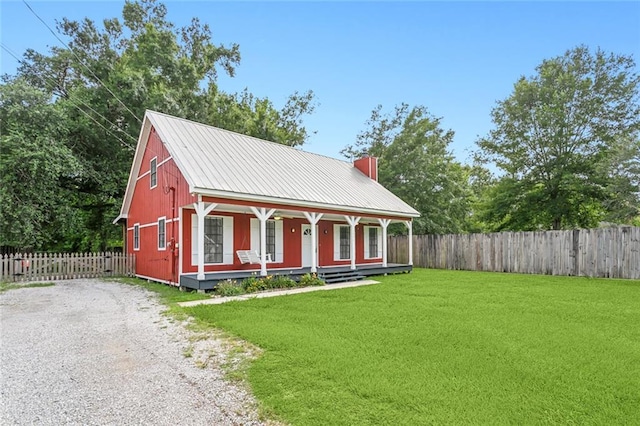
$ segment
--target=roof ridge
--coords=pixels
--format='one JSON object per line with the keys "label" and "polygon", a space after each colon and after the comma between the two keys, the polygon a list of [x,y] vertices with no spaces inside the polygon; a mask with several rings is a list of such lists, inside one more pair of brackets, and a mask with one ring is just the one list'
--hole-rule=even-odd
{"label": "roof ridge", "polygon": [[149,113],[161,115],[168,118],[187,122],[193,124],[203,126],[239,136],[243,138],[249,138],[263,143],[267,143],[294,150],[297,152],[301,152],[305,154],[312,155],[347,164],[353,167],[353,163],[349,161],[335,158],[327,155],[310,152],[277,142],[267,140],[233,131],[219,127],[172,115],[154,110],[146,109],[145,116]]}

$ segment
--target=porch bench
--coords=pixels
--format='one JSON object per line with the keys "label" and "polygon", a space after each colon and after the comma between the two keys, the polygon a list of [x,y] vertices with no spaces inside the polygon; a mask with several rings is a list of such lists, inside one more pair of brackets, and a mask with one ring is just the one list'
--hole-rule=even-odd
{"label": "porch bench", "polygon": [[[238,250],[236,253],[242,265],[243,264],[261,264],[261,259],[259,254],[257,251],[247,250]],[[266,256],[266,262],[271,263],[272,261],[270,252]]]}

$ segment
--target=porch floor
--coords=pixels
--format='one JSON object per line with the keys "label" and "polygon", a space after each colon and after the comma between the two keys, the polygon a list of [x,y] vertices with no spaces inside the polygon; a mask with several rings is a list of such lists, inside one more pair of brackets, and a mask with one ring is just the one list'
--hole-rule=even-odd
{"label": "porch floor", "polygon": [[[256,276],[256,271],[226,271],[222,272],[211,272],[205,273],[205,277],[202,281],[197,279],[197,274],[185,274],[180,277],[180,286],[190,289],[201,290],[213,290],[219,281],[223,281],[228,279],[240,281],[251,276]],[[355,272],[360,276],[365,277],[388,274],[403,273],[408,273],[412,271],[412,265],[404,264],[393,264],[389,263],[386,268],[380,264],[360,265],[356,266]],[[299,268],[268,270],[269,275],[285,275],[297,280],[305,274],[310,273],[310,267]],[[321,278],[324,274],[333,274],[354,272],[348,266],[338,266],[334,267],[318,267],[318,274]]]}

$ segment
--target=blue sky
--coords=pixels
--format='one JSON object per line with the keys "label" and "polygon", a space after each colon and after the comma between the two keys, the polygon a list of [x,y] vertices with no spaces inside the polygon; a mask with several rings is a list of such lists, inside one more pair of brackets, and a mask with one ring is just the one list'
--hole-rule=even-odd
{"label": "blue sky", "polygon": [[[354,141],[375,106],[381,103],[388,112],[397,104],[425,105],[433,115],[443,118],[443,126],[456,132],[451,149],[460,161],[466,162],[478,136],[486,135],[492,126],[489,113],[497,101],[509,96],[516,81],[521,75],[531,76],[542,59],[557,56],[580,44],[632,56],[640,62],[640,2],[262,2],[166,1],[169,21],[185,26],[194,15],[211,25],[216,43],[239,43],[242,59],[235,78],[220,77],[219,83],[224,91],[235,92],[246,87],[257,96],[267,96],[279,107],[293,91],[314,90],[319,104],[316,112],[305,120],[308,129],[318,131],[305,146],[305,150],[339,158],[341,149]],[[21,1],[1,1],[1,42],[20,55],[29,47],[42,51],[59,43]],[[53,27],[56,19],[88,17],[99,22],[106,17],[121,17],[122,1],[88,2],[28,1],[36,12]],[[14,73],[18,64],[3,50],[1,54],[1,73]]]}

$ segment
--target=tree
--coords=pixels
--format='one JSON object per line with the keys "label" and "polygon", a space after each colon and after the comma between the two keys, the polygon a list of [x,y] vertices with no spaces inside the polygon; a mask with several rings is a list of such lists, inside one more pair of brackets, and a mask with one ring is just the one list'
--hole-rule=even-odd
{"label": "tree", "polygon": [[65,237],[73,250],[103,250],[121,239],[121,233],[111,222],[117,215],[124,193],[142,118],[146,108],[292,145],[302,145],[309,136],[301,117],[314,111],[312,92],[301,95],[294,93],[281,110],[276,109],[268,99],[256,99],[247,90],[241,95],[226,94],[217,85],[218,72],[224,72],[233,77],[241,59],[238,44],[215,45],[210,27],[195,18],[186,27],[178,28],[166,19],[167,7],[156,0],[125,1],[121,18],[106,19],[99,25],[88,19],[78,22],[65,19],[58,23],[58,31],[68,39],[69,49],[54,46],[48,54],[27,50],[18,75],[32,87],[48,94],[63,120],[67,129],[66,145],[79,165],[78,171],[59,180],[60,187],[74,194],[73,205],[80,220],[76,222],[78,228]]}
{"label": "tree", "polygon": [[276,142],[293,147],[303,145],[309,137],[309,133],[302,123],[302,116],[313,113],[315,106],[314,96],[311,90],[300,95],[297,91],[289,97],[285,105],[281,110],[277,110],[269,99],[256,97],[245,89],[242,93],[230,94],[219,91],[217,87],[212,85],[209,90],[207,101],[208,114],[207,121],[218,127],[266,140]]}
{"label": "tree", "polygon": [[454,159],[448,148],[453,139],[454,131],[441,129],[440,119],[431,115],[425,107],[421,106],[410,108],[405,104],[396,107],[392,114],[383,114],[380,106],[374,109],[365,130],[358,135],[355,145],[348,146],[342,151],[343,155],[357,157],[368,154],[379,158],[379,180],[384,186],[418,210],[422,215],[414,221],[414,232],[419,233],[451,233],[464,231],[469,214],[469,200],[468,171]]}
{"label": "tree", "polygon": [[59,181],[78,172],[79,166],[65,143],[68,132],[65,126],[66,122],[57,108],[49,102],[49,95],[30,86],[22,79],[4,80],[0,88],[0,122],[2,126],[0,137],[0,246],[9,246],[19,249],[40,249],[47,246],[59,244],[63,233],[73,218],[68,204],[58,201],[67,199],[68,194],[57,185]]}
{"label": "tree", "polygon": [[[544,61],[536,68],[537,74],[528,78],[523,77],[515,84],[513,93],[493,109],[492,116],[495,127],[488,136],[478,141],[478,160],[494,165],[502,174],[491,198],[487,200],[483,214],[495,230],[507,229],[522,230],[590,227],[607,218],[623,219],[622,209],[629,203],[637,207],[638,201],[637,185],[639,151],[637,142],[640,129],[639,76],[634,72],[635,64],[631,57],[606,53],[600,50],[592,54],[586,47],[578,47],[559,57]],[[623,157],[627,166],[619,169]]]}

